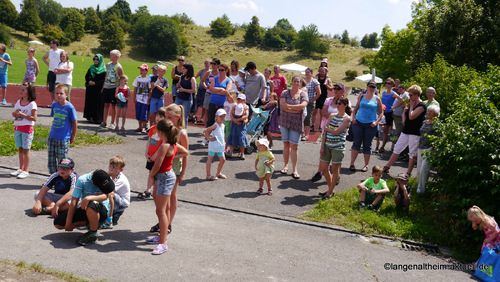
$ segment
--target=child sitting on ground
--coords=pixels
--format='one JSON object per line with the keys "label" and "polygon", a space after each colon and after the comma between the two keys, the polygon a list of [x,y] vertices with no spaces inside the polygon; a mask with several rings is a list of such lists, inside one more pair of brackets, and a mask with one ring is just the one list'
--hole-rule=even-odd
{"label": "child sitting on ground", "polygon": [[[367,208],[371,210],[375,210],[379,208],[383,202],[385,195],[389,193],[390,191],[386,184],[385,180],[381,179],[383,172],[383,168],[379,166],[374,166],[372,169],[372,176],[362,183],[358,184],[357,187],[360,191],[361,195],[360,198],[361,202],[360,204],[361,208]],[[366,207],[365,201],[369,204]]]}
{"label": "child sitting on ground", "polygon": [[268,189],[267,195],[272,196],[271,177],[274,170],[274,164],[275,158],[269,148],[269,141],[266,139],[260,139],[257,141],[258,147],[257,146],[258,152],[256,158],[255,165],[256,173],[259,178],[259,189],[257,190],[257,194],[261,194],[263,191],[263,183],[265,179]]}
{"label": "child sitting on ground", "polygon": [[396,208],[400,208],[406,211],[407,212],[409,211],[409,207],[411,203],[411,192],[412,190],[410,186],[408,186],[409,176],[405,173],[399,173],[397,177],[396,178],[396,184],[394,192],[394,196],[395,200]]}
{"label": "child sitting on ground", "polygon": [[[55,218],[59,213],[67,210],[69,206],[69,202],[78,177],[78,176],[74,171],[74,161],[70,158],[63,158],[58,165],[58,171],[51,175],[39,191],[35,193],[35,204],[32,209],[32,212],[36,215],[51,215]],[[47,192],[51,189],[54,189],[54,192]]]}
{"label": "child sitting on ground", "polygon": [[[228,178],[224,174],[220,173],[225,162],[224,149],[225,151],[224,130],[224,125],[223,123],[225,119],[226,113],[225,109],[218,109],[216,113],[215,122],[213,125],[205,129],[204,132],[205,138],[209,141],[208,148],[208,157],[206,165],[206,180],[215,180],[219,178],[224,179]],[[216,175],[215,176],[211,175],[211,165],[213,158],[216,154],[219,158],[219,162]]]}
{"label": "child sitting on ground", "polygon": [[97,229],[105,221],[113,207],[108,200],[108,195],[114,191],[115,185],[112,179],[105,171],[99,169],[79,177],[73,191],[70,205],[68,210],[58,215],[54,220],[54,226],[58,229],[63,229],[67,231],[72,231],[75,227],[88,225],[89,231],[83,235],[79,236],[76,242],[83,246],[94,244],[97,240]]}
{"label": "child sitting on ground", "polygon": [[130,205],[130,185],[128,180],[126,176],[122,173],[124,169],[125,163],[125,158],[121,156],[113,156],[109,161],[108,173],[113,180],[115,184],[115,191],[109,194],[109,200],[113,202],[113,211],[100,228],[101,229],[110,229],[118,224],[118,220],[123,213],[126,208]]}

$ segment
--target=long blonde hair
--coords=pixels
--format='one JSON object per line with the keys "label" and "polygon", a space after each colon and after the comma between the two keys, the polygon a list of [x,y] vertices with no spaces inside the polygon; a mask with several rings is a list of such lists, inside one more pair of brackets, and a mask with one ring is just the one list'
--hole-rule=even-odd
{"label": "long blonde hair", "polygon": [[165,108],[165,111],[175,116],[178,116],[179,118],[176,125],[175,126],[179,128],[185,128],[185,121],[184,114],[185,108],[184,110],[183,106],[175,104],[171,104]]}
{"label": "long blonde hair", "polygon": [[[473,229],[477,230],[478,229],[483,229],[484,227],[484,223],[487,221],[494,220],[492,217],[484,213],[479,207],[474,205],[468,211],[468,218],[471,222],[472,220],[472,225]],[[478,224],[474,223],[473,219],[476,219],[474,218],[479,218],[482,220],[480,224]]]}

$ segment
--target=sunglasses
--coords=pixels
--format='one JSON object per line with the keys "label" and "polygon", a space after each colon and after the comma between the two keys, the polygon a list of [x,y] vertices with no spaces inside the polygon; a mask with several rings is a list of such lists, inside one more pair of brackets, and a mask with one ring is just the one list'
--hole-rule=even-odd
{"label": "sunglasses", "polygon": [[334,90],[338,90],[336,91],[341,90],[343,89],[339,87],[335,87]]}
{"label": "sunglasses", "polygon": [[219,69],[219,71],[226,71],[226,69]]}
{"label": "sunglasses", "polygon": [[341,103],[337,102],[334,104],[339,105],[344,105],[346,104],[339,102]]}
{"label": "sunglasses", "polygon": [[183,59],[178,59],[179,62],[184,61],[186,60]]}
{"label": "sunglasses", "polygon": [[210,65],[216,65],[216,63],[212,62],[210,62]]}
{"label": "sunglasses", "polygon": [[391,85],[393,83],[389,82],[385,82],[386,85]]}

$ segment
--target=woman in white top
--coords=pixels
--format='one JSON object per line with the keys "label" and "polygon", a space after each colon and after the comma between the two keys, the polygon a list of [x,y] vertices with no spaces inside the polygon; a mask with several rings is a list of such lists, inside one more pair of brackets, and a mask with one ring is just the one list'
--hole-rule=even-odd
{"label": "woman in white top", "polygon": [[68,54],[66,51],[62,51],[60,55],[60,63],[55,67],[54,72],[56,75],[56,84],[63,84],[67,86],[68,88],[68,95],[67,100],[70,101],[70,95],[72,84],[72,73],[74,65],[72,61],[70,63]]}

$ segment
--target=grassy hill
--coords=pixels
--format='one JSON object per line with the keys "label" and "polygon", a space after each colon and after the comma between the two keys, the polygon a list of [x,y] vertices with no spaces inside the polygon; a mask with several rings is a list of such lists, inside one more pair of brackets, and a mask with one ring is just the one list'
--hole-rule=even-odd
{"label": "grassy hill", "polygon": [[[192,63],[196,69],[203,67],[204,60],[208,58],[219,57],[223,63],[229,65],[232,60],[239,60],[241,68],[245,66],[246,62],[253,61],[257,64],[258,70],[262,72],[267,67],[272,68],[276,64],[296,63],[310,67],[316,70],[320,63],[321,57],[310,58],[299,56],[296,51],[281,50],[277,51],[258,46],[249,46],[243,42],[244,31],[238,29],[235,34],[226,38],[213,38],[209,32],[210,28],[192,25],[187,25],[184,29],[191,48],[185,60]],[[364,83],[349,80],[345,76],[345,70],[356,70],[361,75],[364,70],[368,70],[367,66],[359,64],[360,57],[374,52],[371,50],[340,45],[335,47],[332,43],[329,54],[323,56],[329,59],[330,78],[334,81],[342,80],[350,86],[365,87]],[[84,87],[84,76],[92,62],[92,55],[99,52],[99,45],[98,36],[94,34],[87,34],[81,41],[72,43],[68,46],[61,46],[69,55],[75,66],[73,74],[73,87]],[[15,47],[6,49],[13,59],[13,66],[9,68],[9,83],[21,83],[25,69],[24,61],[27,56],[25,50],[29,47],[28,40],[42,40],[32,35],[28,39],[25,33],[12,30],[12,38],[15,42]],[[127,35],[126,39],[127,45],[123,51],[120,62],[123,66],[125,73],[129,76],[130,84],[139,73],[136,68],[143,63],[148,63],[151,67],[158,59],[143,50],[132,47],[130,40]],[[42,62],[42,57],[49,49],[49,45],[32,45],[37,50],[36,57],[40,65],[40,72],[36,84],[45,85],[46,81],[47,66]],[[290,79],[292,75],[284,73]],[[105,58],[109,57],[105,53]]]}

